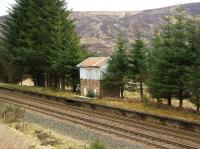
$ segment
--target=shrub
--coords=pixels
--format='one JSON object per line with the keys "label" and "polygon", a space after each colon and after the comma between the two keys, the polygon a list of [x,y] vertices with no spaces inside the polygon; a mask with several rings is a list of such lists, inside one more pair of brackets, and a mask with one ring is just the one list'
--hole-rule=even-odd
{"label": "shrub", "polygon": [[28,124],[27,123],[19,122],[15,125],[15,129],[20,131],[23,132],[27,129]]}
{"label": "shrub", "polygon": [[8,105],[9,104],[0,103],[0,115],[1,119],[2,119],[7,122],[16,122],[23,118],[25,113],[25,110],[22,109],[16,106]]}
{"label": "shrub", "polygon": [[101,141],[95,140],[97,141],[92,142],[87,149],[106,149],[105,145],[100,142]]}
{"label": "shrub", "polygon": [[93,90],[89,90],[86,96],[90,98],[95,98],[96,96]]}
{"label": "shrub", "polygon": [[41,144],[47,146],[49,145],[54,146],[60,144],[60,140],[51,135],[51,132],[48,133],[43,131],[44,130],[36,130],[35,133],[40,141],[41,141]]}

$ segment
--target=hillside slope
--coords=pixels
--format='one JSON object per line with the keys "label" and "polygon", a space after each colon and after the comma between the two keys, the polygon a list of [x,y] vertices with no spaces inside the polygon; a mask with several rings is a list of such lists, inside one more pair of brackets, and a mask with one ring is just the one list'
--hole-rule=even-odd
{"label": "hillside slope", "polygon": [[[173,7],[165,8],[155,9],[138,12],[101,12],[103,13],[97,12],[74,12],[73,17],[77,19],[77,30],[82,38],[82,42],[88,45],[89,50],[98,52],[99,54],[104,55],[111,54],[115,46],[116,38],[119,30],[125,31],[126,36],[129,41],[133,40],[133,36],[134,32],[140,30],[144,32],[146,39],[150,39],[156,26],[163,23],[163,17],[168,15],[169,11],[171,12],[175,10],[178,6],[171,6]],[[197,16],[200,15],[200,3],[192,3],[188,4],[182,5],[183,7],[189,14]]]}
{"label": "hillside slope", "polygon": [[[175,10],[177,6],[171,6],[173,7],[148,10],[135,12],[73,12],[72,17],[76,19],[77,31],[81,38],[82,43],[86,44],[89,50],[96,52],[100,55],[107,55],[111,54],[115,46],[116,39],[117,35],[120,30],[124,32],[126,36],[129,41],[133,40],[133,36],[134,32],[140,30],[144,32],[146,38],[149,39],[151,38],[155,27],[163,23],[163,17],[167,15],[170,12]],[[199,16],[200,14],[200,3],[192,3],[188,4],[181,5],[188,13],[192,15]],[[0,17],[0,21],[2,20]]]}

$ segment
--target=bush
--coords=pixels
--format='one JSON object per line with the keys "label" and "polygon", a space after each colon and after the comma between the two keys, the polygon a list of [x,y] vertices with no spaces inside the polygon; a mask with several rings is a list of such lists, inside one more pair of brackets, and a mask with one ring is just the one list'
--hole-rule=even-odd
{"label": "bush", "polygon": [[95,140],[97,141],[92,142],[87,149],[106,149],[105,145],[100,142],[101,141]]}
{"label": "bush", "polygon": [[16,106],[8,105],[9,104],[0,103],[0,118],[4,120],[6,122],[17,122],[24,117],[25,112],[26,111]]}
{"label": "bush", "polygon": [[86,96],[90,98],[95,98],[96,96],[93,90],[89,90]]}
{"label": "bush", "polygon": [[51,132],[48,133],[43,131],[44,130],[36,130],[35,133],[36,134],[38,139],[40,140],[42,145],[48,146],[49,145],[54,146],[60,144],[60,140],[51,135]]}

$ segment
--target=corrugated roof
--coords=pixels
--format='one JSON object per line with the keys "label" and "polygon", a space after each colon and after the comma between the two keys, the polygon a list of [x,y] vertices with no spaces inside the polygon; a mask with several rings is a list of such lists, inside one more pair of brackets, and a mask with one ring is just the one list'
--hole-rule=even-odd
{"label": "corrugated roof", "polygon": [[107,63],[109,58],[110,57],[90,57],[88,58],[76,66],[79,67],[83,68],[88,67],[100,67]]}

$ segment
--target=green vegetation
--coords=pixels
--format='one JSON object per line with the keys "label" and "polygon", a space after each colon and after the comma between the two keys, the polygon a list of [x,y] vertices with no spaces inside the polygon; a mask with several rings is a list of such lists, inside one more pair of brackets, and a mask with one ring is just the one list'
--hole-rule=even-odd
{"label": "green vegetation", "polygon": [[88,91],[86,96],[90,98],[95,98],[96,96],[93,90],[90,90]]}
{"label": "green vegetation", "polygon": [[[191,34],[191,30],[192,29],[188,27],[191,21],[195,24],[196,21],[192,18],[188,18],[184,13],[182,9],[178,9],[175,15],[168,16],[166,20],[166,24],[160,27],[158,34],[156,34],[154,44],[154,48],[152,57],[152,61],[149,67],[148,85],[150,94],[155,98],[160,99],[165,98],[163,99],[168,99],[168,105],[171,106],[171,97],[178,97],[180,102],[178,107],[182,107],[183,99],[188,98],[189,94],[188,84],[191,83],[189,79],[192,74],[194,78],[193,71],[197,72],[196,69],[200,65],[194,65],[195,61],[199,61],[197,55],[199,48],[193,43],[199,41],[198,36],[195,37],[189,36]],[[198,27],[197,25],[191,28],[197,31]],[[192,68],[192,71],[189,70]]]}
{"label": "green vegetation", "polygon": [[105,145],[100,142],[101,141],[95,140],[97,141],[92,142],[87,149],[106,149]]}
{"label": "green vegetation", "polygon": [[158,103],[161,104],[163,99],[168,101],[168,106],[172,106],[171,101],[174,97],[179,99],[179,108],[182,108],[183,100],[186,99],[191,98],[191,100],[197,107],[198,112],[200,108],[200,88],[199,84],[200,64],[200,51],[200,37],[199,39],[200,32],[199,28],[200,24],[200,20],[198,18],[190,17],[186,14],[182,8],[178,8],[177,10],[165,18],[165,23],[157,28],[155,32],[153,40],[150,43],[152,47],[148,49],[148,53],[145,49],[145,40],[140,32],[136,34],[135,39],[132,45],[132,49],[130,50],[130,54],[128,57],[126,45],[122,37],[119,38],[117,44],[117,48],[111,57],[109,64],[108,71],[104,79],[107,85],[111,88],[117,87],[121,92],[123,98],[123,92],[128,82],[134,84],[140,84],[140,94],[141,98],[144,98],[143,94],[144,90],[143,88],[146,87],[151,97],[157,99]]}
{"label": "green vegetation", "polygon": [[115,51],[111,57],[109,61],[109,65],[107,71],[107,72],[104,77],[104,84],[106,88],[107,89],[112,90],[116,88],[119,90],[120,90],[121,96],[122,99],[124,96],[125,85],[127,82],[126,76],[128,69],[128,63],[126,51],[127,50],[126,43],[125,39],[123,38],[122,34],[119,34],[118,40],[117,43],[117,47]]}
{"label": "green vegetation", "polygon": [[139,33],[136,33],[136,38],[132,45],[132,48],[131,53],[129,57],[129,73],[128,71],[129,78],[130,80],[135,82],[139,82],[140,86],[140,95],[141,99],[143,99],[144,93],[143,84],[146,78],[147,74],[147,53],[145,49],[145,42],[141,32],[137,32]]}
{"label": "green vegetation", "polygon": [[197,112],[198,111],[200,110],[200,66],[200,37],[199,39],[200,31],[200,27],[199,29],[200,24],[200,20],[196,19],[190,19],[187,24],[187,28],[189,31],[189,32],[188,36],[190,40],[189,41],[189,47],[193,53],[193,57],[194,57],[193,61],[193,65],[189,68],[188,81],[188,85],[187,87],[191,95],[190,100],[191,98],[191,102],[195,104],[197,108]]}
{"label": "green vegetation", "polygon": [[4,82],[15,83],[20,81],[27,75],[32,77],[35,85],[38,86],[48,86],[58,88],[62,86],[63,90],[66,83],[72,86],[75,91],[79,76],[78,69],[76,65],[89,55],[88,54],[80,43],[80,40],[75,30],[74,20],[70,19],[70,12],[66,9],[64,0],[47,0],[43,1],[37,0],[32,1],[22,0],[17,0],[15,5],[10,10],[9,14],[2,26],[1,34],[3,34],[0,45],[0,61],[1,73],[0,74],[3,78]]}

